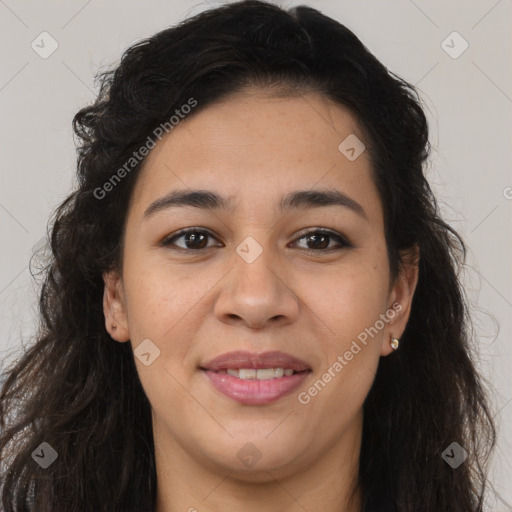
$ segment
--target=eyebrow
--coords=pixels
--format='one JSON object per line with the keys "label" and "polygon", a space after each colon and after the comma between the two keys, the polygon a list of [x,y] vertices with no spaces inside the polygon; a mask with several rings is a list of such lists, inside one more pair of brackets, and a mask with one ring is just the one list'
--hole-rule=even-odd
{"label": "eyebrow", "polygon": [[[170,208],[191,206],[203,209],[223,209],[232,212],[236,209],[232,196],[226,198],[212,191],[206,190],[187,190],[175,190],[156,200],[144,211],[144,220],[157,213]],[[318,190],[296,190],[283,197],[280,203],[280,211],[284,212],[293,209],[306,209],[329,206],[339,206],[347,208],[364,218],[368,220],[365,210],[359,203],[345,194],[335,189],[322,189]]]}

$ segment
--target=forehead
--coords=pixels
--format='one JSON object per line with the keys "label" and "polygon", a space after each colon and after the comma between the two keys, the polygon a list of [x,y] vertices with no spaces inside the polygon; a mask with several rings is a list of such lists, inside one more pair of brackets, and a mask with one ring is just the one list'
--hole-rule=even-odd
{"label": "forehead", "polygon": [[223,195],[236,198],[235,207],[246,200],[262,206],[272,197],[279,198],[292,189],[333,188],[357,196],[356,201],[368,204],[378,198],[372,177],[369,156],[365,150],[352,162],[340,149],[340,144],[349,137],[355,137],[363,143],[364,136],[354,116],[346,109],[315,93],[282,97],[275,97],[256,90],[235,95],[202,109],[198,105],[194,114],[182,120],[148,155],[137,183],[134,204],[139,213],[149,202],[173,189],[180,188],[216,190]]}

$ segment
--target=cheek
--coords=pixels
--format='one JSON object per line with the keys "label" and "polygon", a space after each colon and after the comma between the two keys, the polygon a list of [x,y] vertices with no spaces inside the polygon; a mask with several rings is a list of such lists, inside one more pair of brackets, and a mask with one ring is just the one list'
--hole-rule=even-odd
{"label": "cheek", "polygon": [[[201,327],[211,313],[211,295],[222,275],[221,269],[205,268],[202,272],[192,265],[183,264],[179,265],[145,254],[132,253],[125,261],[125,291],[128,322],[132,347],[137,357],[137,348],[143,340],[149,339],[157,348],[158,358],[149,366],[144,366],[136,357],[135,361],[142,382],[152,388],[160,385],[158,379],[152,380],[158,372],[163,378],[166,372],[181,381],[190,377],[190,359],[196,347]],[[175,382],[170,376],[170,385]]]}
{"label": "cheek", "polygon": [[383,333],[380,318],[386,311],[388,283],[387,262],[376,253],[372,259],[359,258],[354,264],[345,268],[308,295],[309,302],[308,306],[315,310],[323,325],[328,326],[322,339],[323,363],[310,387],[304,389],[298,400],[312,416],[322,417],[322,427],[327,435],[336,436],[341,425],[347,425],[360,409],[372,385],[380,358],[380,349]]}
{"label": "cheek", "polygon": [[388,299],[388,275],[387,262],[376,253],[373,257],[355,256],[347,265],[341,265],[333,272],[309,277],[304,282],[304,288],[308,292],[304,299],[307,304],[326,326],[330,328],[328,338],[335,342],[338,349],[348,342],[357,337],[359,333],[373,325],[386,308]]}
{"label": "cheek", "polygon": [[182,329],[185,324],[179,321],[192,309],[197,302],[209,289],[208,282],[197,283],[192,274],[175,266],[171,267],[168,263],[140,257],[132,257],[126,259],[125,270],[125,286],[128,320],[132,337],[153,335],[157,339],[163,339],[174,327]]}
{"label": "cheek", "polygon": [[[171,270],[167,264],[132,255],[125,260],[125,277],[124,282],[130,339],[138,374],[144,391],[153,407],[167,407],[171,402],[180,407],[185,407],[189,398],[180,384],[184,379],[184,362],[190,349],[190,344],[194,337],[190,316],[200,305],[200,298],[212,287],[207,284],[195,287],[191,279],[183,277],[175,268]],[[147,366],[138,356],[138,348],[144,340],[146,344],[149,339],[154,346],[149,344],[150,362]]]}

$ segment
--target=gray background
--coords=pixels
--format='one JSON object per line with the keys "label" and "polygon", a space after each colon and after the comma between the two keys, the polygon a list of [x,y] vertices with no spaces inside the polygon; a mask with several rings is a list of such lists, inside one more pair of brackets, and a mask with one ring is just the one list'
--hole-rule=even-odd
{"label": "gray background", "polygon": [[[501,497],[493,496],[489,510],[509,510],[505,502],[512,503],[512,373],[511,322],[512,312],[511,241],[512,178],[511,173],[511,29],[512,9],[511,0],[449,1],[403,0],[347,1],[280,1],[284,7],[306,3],[347,25],[385,65],[420,89],[431,127],[431,139],[434,149],[427,174],[441,203],[445,218],[463,235],[470,249],[464,275],[468,298],[472,308],[480,354],[478,366],[493,387],[494,409],[501,430],[490,481]],[[74,182],[75,151],[70,122],[76,111],[93,100],[96,91],[93,78],[96,72],[118,62],[123,51],[130,45],[186,17],[222,3],[212,0],[205,2],[69,0],[65,2],[0,0],[0,110],[1,161],[0,166],[0,223],[2,246],[0,272],[0,359],[4,368],[31,339],[37,320],[37,283],[31,278],[27,262],[42,243],[50,213],[68,194]],[[441,47],[444,40],[456,30],[470,46],[455,60]],[[45,60],[32,49],[31,43],[42,45],[39,35],[46,30],[58,44],[57,50]],[[456,53],[463,44],[451,35],[446,42]],[[50,48],[50,40],[45,36],[44,49]]]}

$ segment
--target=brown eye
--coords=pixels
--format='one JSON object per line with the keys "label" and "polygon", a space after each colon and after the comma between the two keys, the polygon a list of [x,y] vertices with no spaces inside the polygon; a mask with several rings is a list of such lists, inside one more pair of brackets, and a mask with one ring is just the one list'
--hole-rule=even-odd
{"label": "brown eye", "polygon": [[[207,231],[196,228],[189,228],[182,231],[171,237],[165,239],[162,243],[163,246],[168,247],[173,246],[179,249],[193,251],[211,247],[207,245],[209,239],[214,237]],[[175,244],[175,240],[183,239],[182,245]]]}
{"label": "brown eye", "polygon": [[[323,230],[313,230],[303,235],[296,240],[306,240],[307,247],[304,247],[305,250],[322,252],[323,251],[328,252],[332,250],[347,248],[352,246],[341,234]],[[329,247],[331,240],[337,240],[337,245],[333,247]]]}

